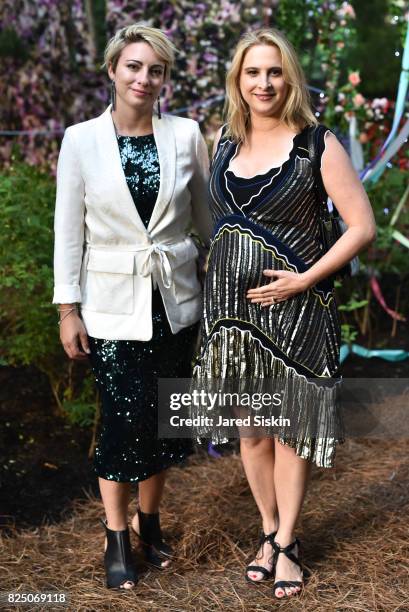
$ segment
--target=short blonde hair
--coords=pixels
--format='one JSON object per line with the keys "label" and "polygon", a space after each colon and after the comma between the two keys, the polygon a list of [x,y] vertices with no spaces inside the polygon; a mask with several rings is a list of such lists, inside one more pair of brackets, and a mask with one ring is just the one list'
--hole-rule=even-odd
{"label": "short blonde hair", "polygon": [[231,65],[227,73],[226,82],[226,98],[224,111],[227,124],[226,136],[230,137],[239,142],[245,142],[250,124],[250,118],[249,109],[241,94],[239,85],[241,70],[246,53],[252,47],[258,45],[270,45],[275,46],[280,50],[282,61],[283,75],[284,79],[289,86],[287,97],[281,112],[281,120],[292,129],[298,130],[308,125],[314,125],[318,122],[311,109],[310,97],[306,84],[305,77],[296,53],[292,45],[281,31],[271,28],[264,28],[248,32],[242,36],[235,50]]}
{"label": "short blonde hair", "polygon": [[170,39],[159,29],[144,25],[140,23],[137,23],[132,25],[126,26],[117,31],[115,35],[110,39],[105,49],[103,67],[108,68],[110,64],[115,72],[120,56],[124,48],[128,45],[135,42],[145,42],[150,45],[157,55],[165,64],[165,78],[169,77],[170,71],[174,65],[177,49]]}

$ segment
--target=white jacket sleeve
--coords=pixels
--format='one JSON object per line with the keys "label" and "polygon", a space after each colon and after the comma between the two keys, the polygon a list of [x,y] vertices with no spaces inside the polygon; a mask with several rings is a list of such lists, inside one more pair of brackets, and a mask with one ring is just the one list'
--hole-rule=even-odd
{"label": "white jacket sleeve", "polygon": [[79,282],[83,252],[84,234],[84,217],[85,209],[84,200],[85,190],[78,157],[75,152],[72,133],[69,127],[64,135],[58,161],[57,172],[57,188],[54,226],[55,236],[54,261],[54,290],[53,303],[70,303],[81,302],[81,295]]}
{"label": "white jacket sleeve", "polygon": [[205,244],[209,246],[213,226],[210,212],[209,201],[208,183],[209,179],[209,159],[207,147],[198,125],[196,122],[195,144],[195,148],[193,152],[194,160],[194,171],[189,183],[189,189],[191,193],[192,219],[194,227]]}

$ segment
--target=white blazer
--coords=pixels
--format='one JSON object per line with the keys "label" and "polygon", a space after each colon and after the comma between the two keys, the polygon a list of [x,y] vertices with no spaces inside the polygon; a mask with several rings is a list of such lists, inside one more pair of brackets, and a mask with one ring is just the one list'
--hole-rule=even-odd
{"label": "white blazer", "polygon": [[198,252],[193,240],[186,235],[193,225],[203,240],[209,242],[212,224],[208,204],[208,152],[196,121],[168,115],[153,116],[153,129],[160,165],[160,189],[147,230],[140,218],[128,187],[122,167],[110,105],[100,117],[67,128],[58,160],[55,223],[54,275],[55,279],[53,303],[79,303],[88,335],[96,338],[126,340],[149,340],[152,336],[152,284],[159,287],[173,334],[196,322],[201,316],[202,293],[196,270]]}

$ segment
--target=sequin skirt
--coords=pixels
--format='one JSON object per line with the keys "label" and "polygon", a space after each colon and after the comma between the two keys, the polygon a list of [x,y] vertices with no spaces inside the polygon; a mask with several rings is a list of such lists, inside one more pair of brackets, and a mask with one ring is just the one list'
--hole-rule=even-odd
{"label": "sequin skirt", "polygon": [[175,335],[171,332],[159,291],[154,291],[152,305],[153,337],[149,342],[99,339],[90,337],[91,363],[101,398],[101,414],[102,428],[94,459],[94,467],[98,477],[119,482],[133,482],[142,481],[176,463],[183,461],[193,450],[192,441],[184,439],[157,439],[157,378],[188,378],[191,374],[191,361],[198,330],[198,324],[183,329]]}

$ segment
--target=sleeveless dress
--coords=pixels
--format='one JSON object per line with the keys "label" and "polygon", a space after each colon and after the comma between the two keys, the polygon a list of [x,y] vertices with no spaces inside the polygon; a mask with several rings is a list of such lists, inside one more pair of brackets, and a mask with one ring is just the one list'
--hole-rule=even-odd
{"label": "sleeveless dress", "polygon": [[[238,151],[238,144],[222,136],[212,162],[210,184],[211,206],[215,226],[209,258],[204,294],[204,311],[201,323],[201,346],[194,370],[194,380],[261,379],[286,378],[296,383],[299,398],[297,408],[297,435],[288,436],[280,430],[279,441],[294,448],[298,455],[323,467],[333,467],[336,443],[344,440],[334,434],[338,420],[336,383],[320,386],[310,385],[310,379],[328,380],[337,377],[339,369],[340,329],[332,282],[326,279],[305,292],[267,307],[252,303],[246,297],[247,290],[271,282],[263,274],[264,269],[285,270],[302,273],[321,257],[318,206],[315,193],[314,175],[308,154],[308,126],[295,136],[289,158],[279,167],[250,178],[237,177],[228,166]],[[326,126],[320,126],[316,132],[315,146],[319,164],[325,147]],[[213,432],[212,441],[218,444],[227,441],[221,434]],[[312,398],[319,410],[309,410]],[[294,405],[287,409],[294,414]]]}
{"label": "sleeveless dress", "polygon": [[[182,439],[157,439],[157,378],[189,377],[191,370],[191,361],[198,328],[197,324],[183,329],[174,335],[170,329],[159,290],[154,290],[152,294],[152,308],[153,338],[146,342],[89,338],[91,354],[90,359],[101,398],[101,414],[102,428],[94,459],[94,467],[98,477],[119,482],[133,482],[142,481],[174,464],[184,460],[193,450],[191,441]],[[160,179],[159,159],[153,134],[139,137],[117,136],[122,165],[128,186],[142,220],[147,228],[157,197]]]}

